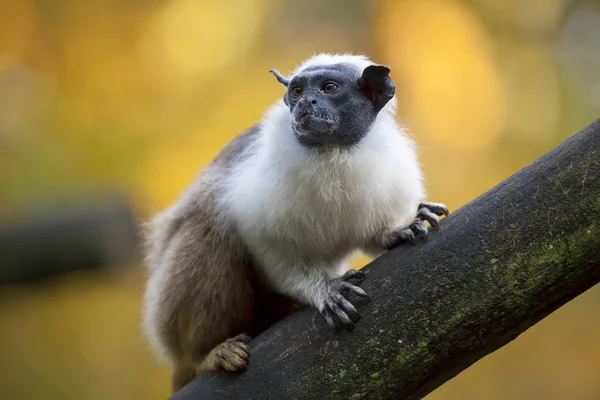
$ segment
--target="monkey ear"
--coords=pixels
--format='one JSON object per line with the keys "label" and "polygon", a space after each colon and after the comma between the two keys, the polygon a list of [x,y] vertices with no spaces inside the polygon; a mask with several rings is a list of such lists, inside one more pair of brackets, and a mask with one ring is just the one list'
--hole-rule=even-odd
{"label": "monkey ear", "polygon": [[288,86],[290,81],[286,78],[281,75],[276,69],[270,69],[269,73],[270,72],[276,77],[277,81],[287,87]]}
{"label": "monkey ear", "polygon": [[376,111],[379,112],[393,97],[395,93],[395,85],[389,75],[390,69],[383,65],[370,65],[364,69],[362,76],[359,78],[358,83],[359,87],[374,106]]}
{"label": "monkey ear", "polygon": [[[277,80],[285,86],[288,87],[290,80],[284,77],[275,69],[272,69],[268,72],[270,72],[275,76]],[[288,92],[286,91],[283,98],[284,102],[288,107],[289,105],[288,96]]]}

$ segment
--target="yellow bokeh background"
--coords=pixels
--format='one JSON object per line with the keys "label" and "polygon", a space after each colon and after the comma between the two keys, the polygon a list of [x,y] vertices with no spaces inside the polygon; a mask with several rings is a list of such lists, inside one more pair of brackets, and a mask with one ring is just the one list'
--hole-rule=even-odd
{"label": "yellow bokeh background", "polygon": [[[277,0],[142,0],[134,1],[0,0],[0,217],[8,217],[25,208],[43,208],[46,203],[105,187],[116,187],[128,194],[140,220],[171,203],[228,140],[259,120],[268,107],[284,93],[268,70],[290,71],[305,58],[317,52],[361,52],[390,67],[397,87],[400,120],[418,143],[430,200],[446,202],[453,211],[549,150],[598,117],[600,105],[600,1],[436,0],[309,1]],[[152,355],[140,330],[141,295],[145,279],[141,262],[124,268],[75,272],[38,284],[0,287],[0,399],[163,399],[169,395],[169,370]],[[427,399],[600,399],[599,288],[595,288],[579,297],[500,350],[482,360],[430,395]],[[357,268],[369,261],[363,255],[354,261]]]}

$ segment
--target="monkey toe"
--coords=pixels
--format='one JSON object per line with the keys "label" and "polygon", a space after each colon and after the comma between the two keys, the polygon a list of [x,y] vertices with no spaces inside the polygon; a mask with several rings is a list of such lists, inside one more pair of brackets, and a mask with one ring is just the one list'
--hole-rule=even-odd
{"label": "monkey toe", "polygon": [[226,340],[218,352],[219,366],[226,371],[231,372],[240,372],[245,370],[248,364],[249,355],[246,344],[236,339],[238,337]]}
{"label": "monkey toe", "polygon": [[231,339],[232,340],[246,344],[250,342],[251,341],[251,337],[246,334],[240,334]]}
{"label": "monkey toe", "polygon": [[223,358],[220,363],[220,367],[224,370],[228,372],[242,372],[246,370],[248,363],[247,359],[236,355],[231,355],[231,356]]}

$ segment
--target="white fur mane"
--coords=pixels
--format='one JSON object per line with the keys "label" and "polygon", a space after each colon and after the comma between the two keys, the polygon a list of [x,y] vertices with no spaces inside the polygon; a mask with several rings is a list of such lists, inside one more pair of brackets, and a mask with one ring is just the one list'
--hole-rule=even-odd
{"label": "white fur mane", "polygon": [[[395,121],[395,98],[378,115],[366,136],[351,150],[340,148],[325,152],[316,152],[298,142],[291,128],[290,109],[280,100],[273,105],[262,120],[260,135],[248,157],[234,168],[232,175],[225,184],[225,206],[253,257],[256,267],[264,273],[272,286],[284,293],[305,293],[297,279],[292,279],[294,269],[307,263],[336,277],[344,266],[344,261],[354,250],[366,248],[375,236],[387,230],[404,226],[409,218],[415,215],[418,205],[425,197],[421,173],[413,142]],[[360,71],[373,63],[364,56],[319,54],[312,57],[299,66],[294,74],[312,66],[346,63],[353,65]],[[308,303],[313,305],[314,298],[303,298]]]}

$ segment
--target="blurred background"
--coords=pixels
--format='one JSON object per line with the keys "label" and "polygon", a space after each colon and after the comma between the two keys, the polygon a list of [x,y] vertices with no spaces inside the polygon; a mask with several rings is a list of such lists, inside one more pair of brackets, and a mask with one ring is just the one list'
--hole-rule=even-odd
{"label": "blurred background", "polygon": [[[169,370],[153,357],[140,331],[140,302],[145,276],[137,249],[136,226],[139,220],[168,205],[230,138],[260,119],[267,107],[284,93],[268,70],[274,66],[285,74],[314,52],[360,52],[391,67],[399,100],[399,117],[419,144],[431,199],[456,209],[538,157],[597,118],[600,111],[600,1],[536,0],[331,0],[327,1],[265,0],[86,0],[0,0],[0,398],[15,400],[44,399],[163,399],[169,395]],[[482,360],[430,395],[427,399],[600,399],[600,286],[574,300],[505,347]],[[356,267],[369,261],[361,256]]]}

